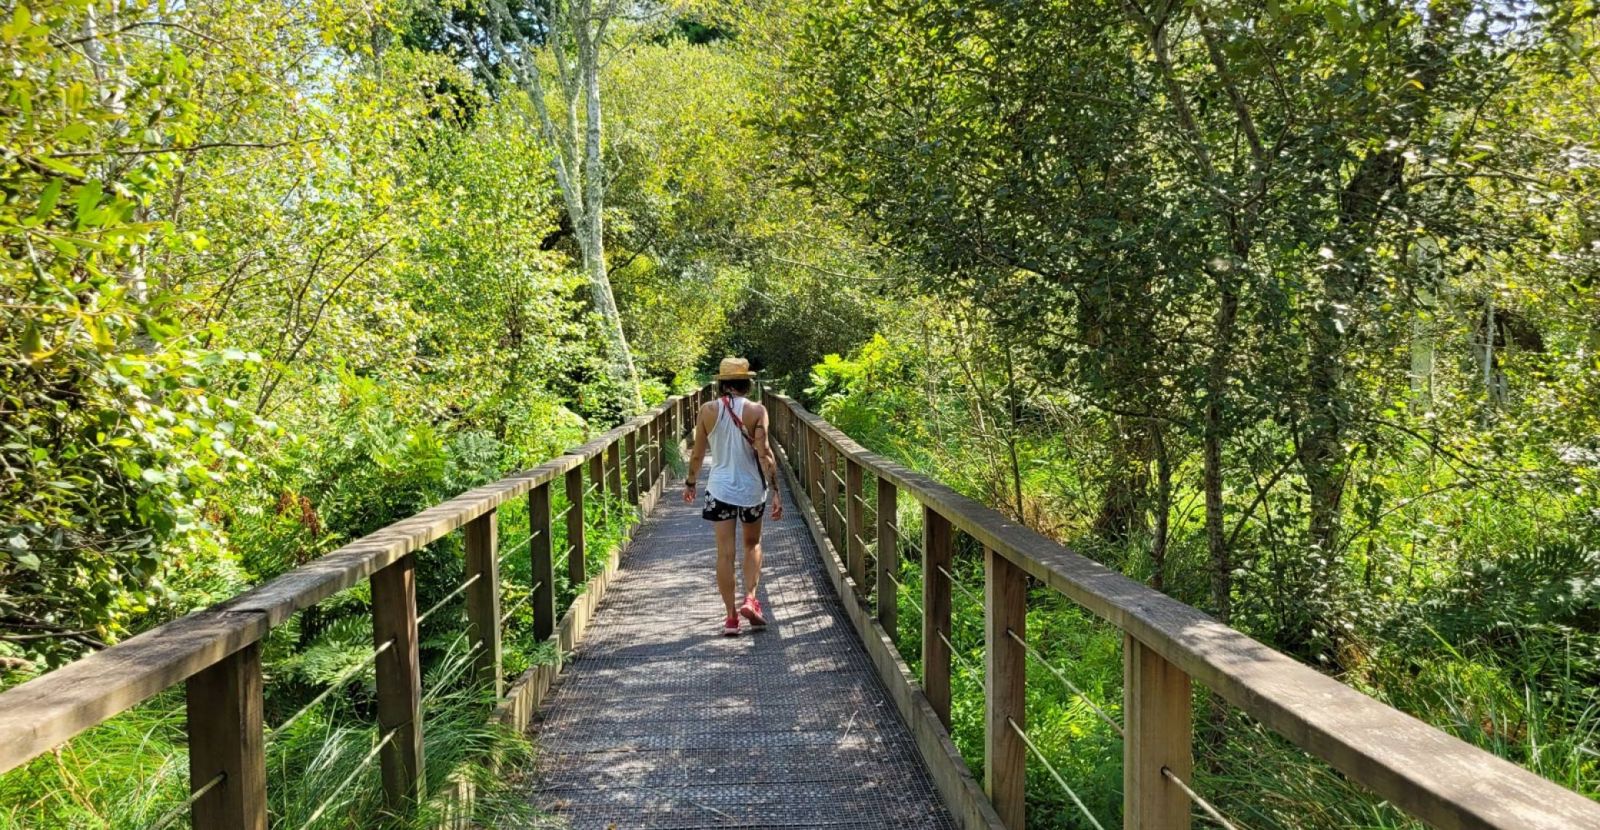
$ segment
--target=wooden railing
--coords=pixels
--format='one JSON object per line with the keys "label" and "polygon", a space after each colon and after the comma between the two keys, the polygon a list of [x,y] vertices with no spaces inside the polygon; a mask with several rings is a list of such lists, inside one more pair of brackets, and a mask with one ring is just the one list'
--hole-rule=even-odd
{"label": "wooden railing", "polygon": [[[1124,827],[1139,830],[1188,828],[1193,809],[1213,809],[1191,783],[1191,683],[1199,683],[1289,741],[1406,812],[1436,827],[1508,830],[1595,830],[1600,827],[1600,805],[1369,697],[1153,589],[1087,559],[931,479],[866,450],[790,398],[767,394],[783,462],[844,602],[947,802],[965,827],[1024,827],[1026,754],[1036,749],[1027,735],[1025,661],[1038,655],[1025,631],[1028,576],[1078,603],[1124,633],[1123,724],[1124,780]],[[984,547],[983,607],[985,632],[983,785],[980,790],[950,739],[952,553],[957,532],[969,535]],[[920,684],[896,650],[900,535],[897,506],[903,493],[921,505],[920,567],[922,624]],[[865,527],[869,474],[874,480],[876,527]],[[869,547],[878,553],[872,573],[865,567]]]}
{"label": "wooden railing", "polygon": [[[547,665],[531,669],[505,690],[501,662],[502,609],[497,511],[501,505],[525,495],[529,501],[533,635],[537,641],[554,640],[561,650],[570,648],[595,600],[575,603],[561,623],[556,620],[554,565],[565,555],[569,583],[582,586],[587,579],[584,496],[601,491],[632,504],[647,512],[663,485],[667,443],[685,434],[707,390],[679,396],[542,465],[470,491],[367,536],[221,604],[167,623],[0,694],[0,775],[169,688],[186,684],[191,826],[208,830],[264,830],[267,824],[262,638],[293,615],[367,579],[370,583],[376,683],[377,750],[385,798],[392,810],[403,813],[423,797],[423,730],[415,552],[458,529],[464,530],[466,555],[464,582],[445,599],[464,596],[467,635],[477,678],[500,698],[500,716],[519,724],[554,672]],[[560,482],[569,505],[564,515],[551,516],[551,488]],[[552,551],[552,519],[565,520],[567,550]]]}

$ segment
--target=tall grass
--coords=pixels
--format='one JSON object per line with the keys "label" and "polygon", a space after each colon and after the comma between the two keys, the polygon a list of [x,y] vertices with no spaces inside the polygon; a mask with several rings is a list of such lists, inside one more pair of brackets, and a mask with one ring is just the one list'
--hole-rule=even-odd
{"label": "tall grass", "polygon": [[[0,779],[0,828],[7,830],[147,830],[180,805],[189,791],[181,693],[168,692],[83,734],[59,749]],[[325,704],[271,737],[267,749],[269,819],[273,828],[327,830],[381,826],[401,830],[431,828],[444,816],[445,806],[431,802],[407,817],[385,813],[377,760],[367,758],[377,738],[376,728],[353,717],[345,708]],[[528,739],[488,720],[490,701],[485,691],[465,681],[470,658],[465,647],[456,647],[431,667],[424,681],[423,733],[427,792],[438,792],[451,774],[463,774],[477,787],[470,818],[485,826],[525,824],[537,817],[515,785],[534,755]],[[190,822],[181,812],[170,827],[188,828]]]}

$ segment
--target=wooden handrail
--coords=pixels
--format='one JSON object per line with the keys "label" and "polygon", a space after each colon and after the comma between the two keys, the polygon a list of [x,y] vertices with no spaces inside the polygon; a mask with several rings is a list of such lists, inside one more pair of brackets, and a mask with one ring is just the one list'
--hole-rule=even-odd
{"label": "wooden handrail", "polygon": [[[927,511],[924,557],[937,557],[945,547],[944,523],[972,537],[988,550],[1122,630],[1127,637],[1125,800],[1126,828],[1143,828],[1187,826],[1188,798],[1161,772],[1187,773],[1189,680],[1200,683],[1282,736],[1415,817],[1441,828],[1493,828],[1497,830],[1593,830],[1600,827],[1599,804],[1380,702],[1225,625],[1198,610],[1085,557],[926,476],[874,454],[790,398],[768,391],[766,398],[778,408],[776,436],[797,465],[811,501],[828,498],[827,482],[819,480],[836,454],[879,478],[879,492],[911,494]],[[929,656],[930,632],[922,638],[926,658],[939,662],[946,677],[926,677],[927,697],[947,720],[948,658],[937,645]],[[923,575],[925,616],[937,626],[940,607],[948,609],[948,581],[931,569]],[[1015,654],[1000,656],[1002,676],[1020,684],[1025,673],[1011,668]],[[1019,750],[1009,741],[992,735],[989,746],[1009,753],[1005,763],[1013,763]],[[816,506],[820,531],[834,537],[825,502]],[[1017,601],[1010,581],[1001,592],[988,585],[990,600]],[[850,541],[833,537],[833,548],[849,556]],[[1009,708],[1018,698],[1013,689],[997,696]],[[996,806],[1002,815],[1021,817],[1010,803]],[[891,586],[879,580],[879,596],[894,596]],[[991,730],[1003,718],[988,717]],[[879,539],[886,537],[880,516]]]}
{"label": "wooden handrail", "polygon": [[[527,494],[536,508],[541,498],[546,515],[529,523],[543,538],[533,539],[535,564],[544,554],[543,584],[534,586],[536,630],[540,638],[550,636],[553,615],[549,549],[548,489],[561,478],[575,504],[582,504],[584,466],[598,485],[605,471],[610,495],[620,497],[622,465],[631,470],[627,489],[634,502],[657,483],[635,477],[664,467],[663,439],[675,437],[681,408],[704,401],[706,390],[676,397],[541,465],[469,491],[366,536],[213,607],[170,622],[0,693],[0,775],[167,689],[189,682],[191,777],[198,796],[194,803],[195,825],[209,828],[264,827],[260,663],[257,642],[292,615],[370,578],[373,585],[374,632],[378,641],[379,719],[390,738],[383,757],[385,788],[394,802],[416,798],[422,767],[418,693],[421,669],[415,656],[417,618],[412,567],[414,553],[460,528],[467,528],[468,569],[484,575],[468,594],[470,629],[481,651],[478,673],[498,688],[500,682],[496,515],[499,506]],[[575,547],[571,575],[583,581],[582,507],[569,514],[568,539]],[[636,458],[636,433],[654,436],[652,463]]]}

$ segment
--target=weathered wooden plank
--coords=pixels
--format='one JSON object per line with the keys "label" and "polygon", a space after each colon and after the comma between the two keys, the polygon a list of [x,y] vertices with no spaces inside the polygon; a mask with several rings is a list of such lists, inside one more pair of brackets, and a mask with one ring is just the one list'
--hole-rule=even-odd
{"label": "weathered wooden plank", "polygon": [[264,612],[236,612],[214,609],[187,616],[136,636],[112,648],[88,656],[0,694],[0,773],[6,772],[55,747],[79,733],[194,675],[263,636],[269,628]]}
{"label": "weathered wooden plank", "polygon": [[887,479],[880,477],[876,479],[877,496],[876,509],[877,568],[878,574],[876,581],[876,604],[877,620],[892,642],[897,640],[898,601],[898,586],[896,582],[900,565],[898,534],[897,530],[898,510],[897,490],[893,483]]}
{"label": "weathered wooden plank", "polygon": [[[822,470],[821,444],[823,440],[813,428],[804,430],[806,450],[806,457],[803,463],[807,471],[808,491],[811,502],[819,507],[819,517],[823,509]],[[824,520],[824,529],[826,524]]]}
{"label": "weathered wooden plank", "polygon": [[548,638],[554,630],[555,620],[554,597],[554,576],[550,487],[547,483],[533,489],[529,495],[530,552],[534,640],[541,642]]}
{"label": "weathered wooden plank", "polygon": [[228,830],[267,830],[267,810],[263,718],[263,678],[259,643],[253,642],[189,678],[186,693],[191,792],[206,791],[191,805],[192,826]]}
{"label": "weathered wooden plank", "polygon": [[575,468],[566,474],[565,491],[569,506],[566,517],[566,528],[568,551],[568,583],[575,586],[581,585],[586,579],[586,549],[584,515],[583,477],[581,468]]}
{"label": "weathered wooden plank", "polygon": [[1031,575],[1126,632],[1243,711],[1412,815],[1440,828],[1492,828],[1496,830],[1583,830],[1600,826],[1600,805],[1381,703],[1153,589],[1075,553],[931,479],[865,450],[838,430],[789,400],[793,416],[809,429],[827,434],[846,454],[947,517],[954,526],[1009,557]]}
{"label": "weathered wooden plank", "polygon": [[1013,727],[1026,730],[1026,652],[1012,635],[1025,640],[1027,577],[1023,570],[993,550],[985,549],[985,598],[986,642],[985,761],[984,774],[985,790],[1006,827],[1018,830],[1025,827],[1026,746]]}
{"label": "weathered wooden plank", "polygon": [[846,507],[845,548],[848,552],[849,571],[858,589],[865,595],[870,594],[870,587],[867,583],[866,552],[863,536],[864,527],[863,474],[861,465],[847,460],[845,497]]}
{"label": "weathered wooden plank", "polygon": [[1129,634],[1124,639],[1124,823],[1126,830],[1185,830],[1190,826],[1191,806],[1185,794],[1163,776],[1163,767],[1186,781],[1192,780],[1191,719],[1191,685],[1189,677]]}
{"label": "weathered wooden plank", "polygon": [[465,592],[468,622],[467,629],[469,647],[473,649],[474,672],[480,683],[493,689],[497,699],[503,691],[502,652],[500,624],[501,609],[498,567],[498,526],[495,512],[490,512],[472,521],[466,528],[465,579],[475,579]]}
{"label": "weathered wooden plank", "polygon": [[421,677],[415,583],[415,554],[408,555],[371,576],[374,646],[383,650],[376,657],[377,719],[380,735],[394,731],[394,736],[380,752],[381,774],[386,800],[392,809],[402,810],[417,801],[422,792],[424,769],[421,705]]}
{"label": "weathered wooden plank", "polygon": [[605,463],[605,455],[603,450],[590,458],[587,467],[587,487],[593,487],[592,493],[597,500],[603,499],[604,495]]}
{"label": "weathered wooden plank", "polygon": [[641,490],[641,468],[638,450],[638,432],[636,428],[626,433],[624,437],[624,444],[623,461],[627,472],[628,500],[630,504],[637,506],[640,502]]}
{"label": "weathered wooden plank", "polygon": [[923,586],[922,656],[923,684],[928,698],[946,729],[950,727],[951,686],[950,675],[952,657],[948,643],[951,632],[951,585],[946,573],[952,567],[954,536],[950,523],[933,508],[924,506],[924,524],[922,568]]}
{"label": "weathered wooden plank", "polygon": [[832,443],[824,440],[822,447],[823,465],[822,476],[823,496],[822,509],[824,525],[830,539],[839,550],[845,551],[841,534],[841,523],[838,518],[840,488],[838,474],[838,463],[839,455]]}
{"label": "weathered wooden plank", "polygon": [[624,496],[621,477],[621,438],[608,445],[606,452],[606,490],[613,500],[620,502]]}

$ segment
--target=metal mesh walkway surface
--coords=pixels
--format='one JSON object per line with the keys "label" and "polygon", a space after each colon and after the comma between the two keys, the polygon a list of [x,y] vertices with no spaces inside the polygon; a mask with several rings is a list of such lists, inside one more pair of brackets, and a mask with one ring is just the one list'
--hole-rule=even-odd
{"label": "metal mesh walkway surface", "polygon": [[641,526],[581,645],[532,726],[540,750],[530,798],[551,817],[541,826],[581,828],[950,828],[955,827],[825,575],[813,541],[790,499],[783,522],[765,521],[763,577],[759,592],[770,622],[767,629],[724,638],[719,630],[724,611],[714,583],[715,550],[710,525],[680,499],[681,487],[669,487],[662,502]]}

